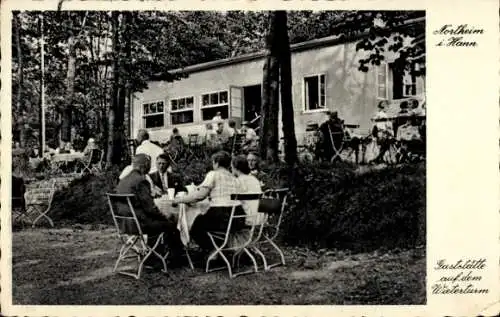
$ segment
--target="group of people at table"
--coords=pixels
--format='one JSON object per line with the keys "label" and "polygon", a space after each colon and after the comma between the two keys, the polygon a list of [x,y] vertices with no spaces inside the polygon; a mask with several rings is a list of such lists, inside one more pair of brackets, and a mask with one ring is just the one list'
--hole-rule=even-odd
{"label": "group of people at table", "polygon": [[[377,106],[377,111],[372,119],[374,123],[371,132],[374,142],[379,148],[378,152],[371,162],[381,162],[386,152],[389,150],[390,142],[393,139],[400,141],[402,146],[405,147],[412,143],[425,143],[425,108],[415,99],[403,100],[399,105],[400,109],[397,113],[391,116],[388,114],[389,102],[385,100],[380,101]],[[341,149],[346,136],[351,137],[363,138],[350,131],[346,127],[343,120],[338,117],[338,111],[327,112],[328,119],[319,126],[318,131],[320,135],[316,149],[319,156],[328,159],[332,157],[335,151]]]}
{"label": "group of people at table", "polygon": [[[119,177],[119,182],[115,189],[116,194],[134,194],[133,207],[144,234],[155,235],[163,233],[166,238],[166,244],[158,248],[168,248],[173,258],[171,263],[179,263],[178,258],[184,254],[185,239],[181,239],[182,229],[178,226],[180,204],[188,208],[186,212],[191,213],[188,229],[190,238],[208,255],[213,247],[206,233],[213,231],[226,231],[230,214],[223,207],[234,203],[231,199],[231,194],[255,194],[262,193],[262,184],[255,175],[259,172],[256,167],[257,159],[256,154],[242,155],[232,157],[228,152],[219,151],[212,155],[211,159],[213,169],[207,173],[202,183],[198,186],[186,185],[182,175],[173,171],[169,157],[162,148],[151,142],[147,130],[139,130],[137,138],[139,145],[132,160],[132,164],[124,169]],[[255,214],[250,218],[240,218],[247,221],[233,223],[232,230],[237,231],[247,225],[251,225],[250,220],[257,224],[265,221],[264,214],[257,214],[256,201],[241,201],[236,208],[236,214]],[[126,226],[134,224],[124,222],[121,229],[127,231]]]}
{"label": "group of people at table", "polygon": [[[233,119],[227,120],[222,119],[219,112],[213,119],[213,120],[205,125],[205,135],[201,140],[204,145],[212,149],[217,148],[221,149],[236,135],[240,135],[244,136],[243,144],[243,148],[248,151],[256,151],[258,144],[258,136],[255,130],[251,126],[250,122],[246,121],[242,121],[241,128],[236,128],[236,123]],[[183,148],[186,146],[184,138],[180,134],[177,128],[174,128],[168,143],[168,150],[171,151],[173,147],[178,150]]]}
{"label": "group of people at table", "polygon": [[[49,146],[45,147],[43,156],[39,158],[39,153],[40,149],[37,147],[30,148],[29,152],[28,154],[31,166],[36,170],[40,167],[49,165],[53,165],[62,170],[68,172],[73,171],[79,162],[84,164],[89,160],[93,150],[100,150],[94,138],[89,138],[83,151],[76,151],[71,142],[67,142],[61,141],[58,147],[54,149]],[[13,149],[20,148],[19,144],[15,144]]]}

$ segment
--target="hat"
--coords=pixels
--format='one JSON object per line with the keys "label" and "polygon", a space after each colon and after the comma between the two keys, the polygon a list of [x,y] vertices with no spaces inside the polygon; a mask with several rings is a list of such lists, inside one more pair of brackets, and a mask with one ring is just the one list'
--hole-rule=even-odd
{"label": "hat", "polygon": [[89,138],[88,141],[88,143],[95,143],[95,139],[93,138]]}

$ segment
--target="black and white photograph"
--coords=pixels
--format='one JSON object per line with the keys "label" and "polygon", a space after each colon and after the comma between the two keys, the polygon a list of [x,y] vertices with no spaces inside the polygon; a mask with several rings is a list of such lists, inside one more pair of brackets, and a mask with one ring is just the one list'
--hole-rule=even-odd
{"label": "black and white photograph", "polygon": [[94,11],[91,7],[81,10],[11,11],[11,74],[12,144],[1,150],[12,152],[10,227],[11,228],[12,305],[423,305],[427,304],[426,175],[426,10],[414,10],[152,11]]}

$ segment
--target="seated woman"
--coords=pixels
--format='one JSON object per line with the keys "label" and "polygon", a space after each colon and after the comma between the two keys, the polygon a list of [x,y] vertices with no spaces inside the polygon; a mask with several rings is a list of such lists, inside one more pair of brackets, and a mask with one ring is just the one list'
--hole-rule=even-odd
{"label": "seated woman", "polygon": [[[209,251],[214,248],[206,232],[223,231],[227,230],[227,225],[230,215],[226,206],[231,205],[231,194],[240,193],[240,183],[234,175],[229,170],[231,166],[231,158],[230,154],[224,151],[219,151],[212,156],[213,171],[208,172],[203,182],[199,185],[198,190],[182,197],[178,197],[173,200],[173,204],[184,203],[189,204],[209,198],[210,204],[210,208],[206,214],[197,217],[192,226],[190,234],[194,241],[204,250]],[[232,222],[232,230],[237,231],[244,227],[245,224],[242,217],[240,221]],[[243,215],[245,210],[239,205],[236,210],[236,214]]]}
{"label": "seated woman", "polygon": [[84,149],[83,153],[85,156],[89,156],[91,154],[92,150],[98,150],[99,148],[95,142],[95,139],[93,138],[89,138],[87,142],[87,144],[85,148]]}
{"label": "seated woman", "polygon": [[[232,173],[236,176],[239,183],[240,190],[239,193],[244,194],[258,194],[262,193],[261,183],[255,176],[250,174],[250,170],[249,163],[244,155],[239,155],[233,159],[232,164]],[[265,219],[263,214],[258,213],[259,202],[258,200],[252,201],[242,201],[242,205],[244,210],[247,215],[255,217],[253,218],[246,218],[246,225],[261,224]]]}

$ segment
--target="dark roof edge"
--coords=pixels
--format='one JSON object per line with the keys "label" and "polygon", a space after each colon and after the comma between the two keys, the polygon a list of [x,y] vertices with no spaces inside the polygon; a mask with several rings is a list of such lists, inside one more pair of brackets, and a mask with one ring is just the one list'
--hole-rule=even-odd
{"label": "dark roof edge", "polygon": [[[169,73],[173,75],[182,74],[186,74],[203,71],[223,66],[227,66],[230,65],[262,58],[266,56],[266,50],[262,50],[257,52],[242,55],[198,64],[172,70]],[[294,44],[289,47],[292,53],[308,50],[314,48],[347,43],[360,39],[368,35],[368,30],[357,35],[347,36],[343,34],[320,38]],[[405,21],[404,23],[396,27],[396,29],[407,27],[425,21],[425,17],[422,17]]]}

